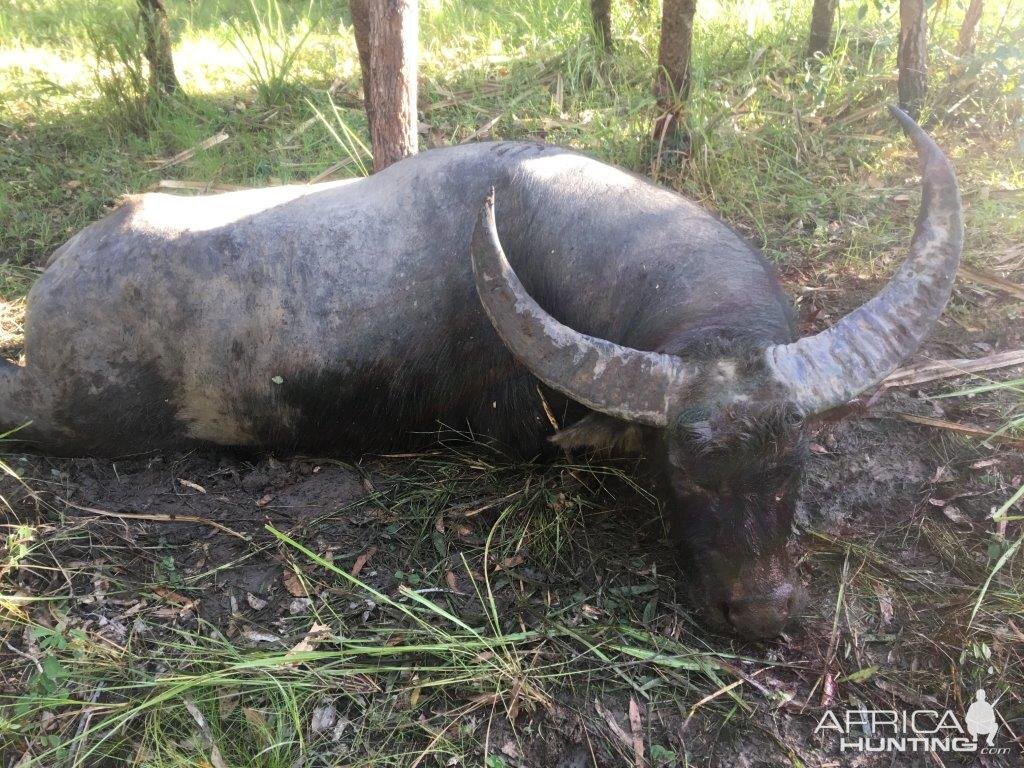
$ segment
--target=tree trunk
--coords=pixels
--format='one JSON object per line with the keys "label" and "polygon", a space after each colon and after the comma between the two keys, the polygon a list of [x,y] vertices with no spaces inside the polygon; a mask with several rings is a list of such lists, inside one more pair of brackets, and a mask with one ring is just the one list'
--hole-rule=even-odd
{"label": "tree trunk", "polygon": [[898,90],[900,107],[916,119],[927,90],[927,33],[924,0],[900,0],[900,28],[897,60],[899,73]]}
{"label": "tree trunk", "polygon": [[179,83],[176,76],[173,62],[170,32],[164,0],[138,0],[141,20],[145,37],[145,55],[149,65],[151,89],[156,92],[169,94],[179,90]]}
{"label": "tree trunk", "polygon": [[693,25],[696,4],[696,0],[664,0],[658,58],[658,69],[655,81],[654,92],[662,115],[655,124],[655,139],[677,131],[679,118],[689,92]]}
{"label": "tree trunk", "polygon": [[418,143],[417,96],[418,20],[418,0],[349,0],[361,68],[365,105],[370,132],[374,170],[378,171],[403,158],[416,153]]}
{"label": "tree trunk", "polygon": [[591,0],[590,4],[594,31],[599,44],[605,52],[611,52],[613,49],[613,43],[611,23],[611,0]]}
{"label": "tree trunk", "polygon": [[838,0],[814,0],[811,21],[808,48],[808,57],[813,57],[818,54],[826,54],[831,51],[833,43],[832,35]]}
{"label": "tree trunk", "polygon": [[372,102],[370,98],[370,0],[350,0],[349,4],[356,44],[360,62],[364,108],[367,118],[368,125],[372,125]]}
{"label": "tree trunk", "polygon": [[971,0],[966,12],[959,34],[958,47],[958,56],[964,56],[970,54],[974,49],[975,35],[977,27],[983,12],[983,0]]}

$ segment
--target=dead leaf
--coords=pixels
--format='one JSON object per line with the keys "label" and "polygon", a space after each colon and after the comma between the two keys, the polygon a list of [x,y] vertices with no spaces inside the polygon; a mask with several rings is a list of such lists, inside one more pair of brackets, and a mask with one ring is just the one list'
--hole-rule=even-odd
{"label": "dead leaf", "polygon": [[377,547],[373,546],[357,557],[350,572],[353,577],[357,577],[369,561],[377,551]]}
{"label": "dead leaf", "polygon": [[245,719],[250,726],[257,730],[267,733],[270,731],[266,720],[262,713],[255,709],[248,707],[243,707],[242,712]]}
{"label": "dead leaf", "polygon": [[331,704],[326,704],[315,708],[311,717],[309,731],[314,734],[332,730],[338,719],[338,713],[335,707]]}
{"label": "dead leaf", "polygon": [[281,638],[271,633],[258,630],[251,628],[247,628],[240,634],[244,639],[253,644],[260,643],[279,643]]}
{"label": "dead leaf", "polygon": [[268,601],[258,597],[250,592],[246,594],[246,598],[249,605],[255,610],[262,610],[268,605]]}
{"label": "dead leaf", "polygon": [[522,760],[522,755],[517,744],[510,739],[502,745],[501,750],[505,755],[515,760]]}
{"label": "dead leaf", "polygon": [[210,750],[210,762],[214,768],[228,768],[219,751],[205,717],[191,699],[185,697],[184,702],[187,709],[199,727],[201,738],[206,748]]}
{"label": "dead leaf", "polygon": [[988,459],[980,460],[975,462],[970,465],[972,469],[981,469],[986,468],[1000,464],[1001,460],[997,458]]}
{"label": "dead leaf", "polygon": [[971,530],[975,527],[973,521],[965,515],[955,505],[947,504],[941,508],[944,515],[959,528],[965,530]]}
{"label": "dead leaf", "polygon": [[318,623],[314,623],[307,632],[303,639],[290,649],[286,655],[286,657],[301,653],[306,653],[314,651],[318,645],[330,636],[330,626]]}
{"label": "dead leaf", "polygon": [[178,482],[183,486],[197,491],[203,494],[207,493],[206,489],[202,486],[198,484],[183,478],[178,478]]}
{"label": "dead leaf", "polygon": [[644,753],[644,743],[640,711],[636,699],[630,696],[629,707],[629,717],[632,736],[632,741],[634,756],[634,763],[637,768],[644,768],[646,763]]}
{"label": "dead leaf", "polygon": [[826,672],[823,679],[822,690],[821,707],[827,709],[832,705],[835,695],[835,681],[831,672]]}
{"label": "dead leaf", "polygon": [[879,608],[882,619],[882,624],[887,625],[892,622],[894,616],[893,603],[892,598],[884,586],[876,582],[873,587],[879,603]]}
{"label": "dead leaf", "polygon": [[518,554],[504,559],[496,565],[494,567],[493,571],[497,572],[518,566],[525,561],[525,557],[521,554]]}
{"label": "dead leaf", "polygon": [[291,615],[297,615],[308,611],[312,604],[312,601],[308,598],[294,598],[289,604],[288,610]]}
{"label": "dead leaf", "polygon": [[153,589],[154,594],[166,601],[177,605],[182,606],[183,610],[187,610],[193,607],[196,602],[172,590],[161,587],[157,587]]}
{"label": "dead leaf", "polygon": [[282,576],[283,585],[290,595],[297,598],[304,597],[308,597],[308,591],[299,577],[294,571],[285,571]]}
{"label": "dead leaf", "polygon": [[237,707],[240,701],[240,693],[239,689],[233,688],[225,690],[218,695],[218,711],[221,721],[225,721]]}
{"label": "dead leaf", "polygon": [[274,498],[272,494],[266,494],[261,497],[255,502],[257,507],[263,507],[270,503]]}

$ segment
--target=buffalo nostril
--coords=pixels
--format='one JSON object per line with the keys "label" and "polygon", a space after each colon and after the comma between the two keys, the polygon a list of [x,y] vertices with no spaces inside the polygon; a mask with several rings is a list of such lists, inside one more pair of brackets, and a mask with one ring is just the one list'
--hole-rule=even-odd
{"label": "buffalo nostril", "polygon": [[723,602],[720,607],[721,612],[726,621],[737,634],[747,639],[765,639],[779,635],[790,616],[790,608],[791,594],[782,595],[777,593],[760,599],[748,598]]}

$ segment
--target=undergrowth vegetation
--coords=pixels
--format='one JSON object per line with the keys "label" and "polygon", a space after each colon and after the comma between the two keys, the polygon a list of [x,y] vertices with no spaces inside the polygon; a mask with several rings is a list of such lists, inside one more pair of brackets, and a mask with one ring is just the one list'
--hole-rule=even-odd
{"label": "undergrowth vegetation", "polygon": [[[582,765],[735,765],[741,754],[762,765],[832,765],[812,728],[825,707],[949,707],[961,712],[975,686],[986,686],[1015,738],[1024,733],[1024,555],[1020,554],[1022,462],[1017,443],[984,443],[866,420],[815,434],[815,464],[804,495],[802,573],[813,587],[803,631],[772,645],[743,644],[709,634],[690,612],[658,509],[627,463],[522,463],[472,440],[431,453],[379,458],[355,468],[326,460],[177,459],[93,464],[9,455],[0,490],[0,766],[449,765],[556,765],[565,739],[579,739]],[[919,192],[910,150],[883,108],[895,99],[896,3],[842,3],[836,47],[820,60],[803,59],[810,2],[699,2],[687,154],[659,153],[647,139],[656,108],[650,92],[659,15],[656,3],[614,2],[615,54],[603,55],[592,40],[585,3],[568,0],[423,0],[420,87],[421,149],[475,140],[531,138],[569,145],[651,176],[712,208],[775,259],[810,325],[831,322],[891,270],[909,239]],[[168,3],[181,93],[158,101],[148,91],[132,1],[7,0],[0,19],[0,348],[17,357],[25,295],[49,252],[128,195],[160,188],[181,193],[364,175],[370,166],[356,52],[345,0],[204,0]],[[1021,5],[988,3],[973,55],[954,53],[964,3],[950,0],[929,8],[932,79],[923,119],[957,165],[967,207],[966,261],[1016,279],[1024,272],[1024,46]],[[929,353],[976,358],[1002,343],[1021,346],[1021,306],[979,284],[963,283]],[[1021,380],[995,378],[940,385],[897,401],[896,411],[973,422],[1012,437],[1022,432]],[[100,502],[127,478],[155,474],[154,490],[200,518],[191,528],[130,498],[113,510],[68,498],[86,477]],[[329,472],[359,490],[296,522],[273,498]]]}

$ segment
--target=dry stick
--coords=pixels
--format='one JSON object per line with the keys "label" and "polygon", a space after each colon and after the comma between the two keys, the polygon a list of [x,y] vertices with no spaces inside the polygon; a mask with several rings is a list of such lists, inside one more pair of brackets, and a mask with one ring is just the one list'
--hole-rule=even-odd
{"label": "dry stick", "polygon": [[89,700],[90,707],[86,708],[82,714],[76,733],[74,740],[75,746],[71,762],[72,768],[77,768],[81,763],[79,756],[85,744],[87,731],[95,710],[93,706],[98,699],[105,685],[103,681],[100,681]]}
{"label": "dry stick", "polygon": [[1003,291],[1020,300],[1024,300],[1024,286],[997,275],[962,263],[958,270],[958,274],[980,284]]}
{"label": "dry stick", "polygon": [[953,359],[929,362],[906,367],[895,371],[882,381],[881,387],[890,388],[915,385],[937,380],[1005,368],[1024,364],[1024,350],[1015,350],[993,354],[979,359]]}
{"label": "dry stick", "polygon": [[911,423],[938,428],[988,440],[997,440],[1016,447],[1024,447],[1024,439],[1011,437],[1006,435],[995,433],[974,425],[956,423],[941,419],[904,413],[894,413],[867,417],[877,419],[894,418]]}
{"label": "dry stick", "polygon": [[194,147],[184,150],[166,161],[158,161],[157,167],[153,170],[161,170],[165,168],[185,162],[192,158],[197,152],[208,149],[229,139],[229,134],[222,132],[208,138]]}
{"label": "dry stick", "polygon": [[693,705],[690,710],[680,729],[681,732],[685,732],[690,722],[694,715],[701,707],[726,693],[743,684],[746,680],[739,678],[707,695]]}
{"label": "dry stick", "polygon": [[633,742],[632,738],[616,721],[611,713],[602,707],[599,700],[595,698],[594,702],[595,710],[605,721],[609,728],[618,740],[628,749],[633,750]]}
{"label": "dry stick", "polygon": [[91,514],[120,519],[132,519],[166,523],[183,522],[195,523],[212,527],[222,532],[245,541],[250,542],[250,538],[231,529],[226,526],[211,519],[190,515],[168,515],[133,513],[114,512],[97,508],[80,505],[58,496],[56,498],[67,506],[74,509]]}
{"label": "dry stick", "polygon": [[307,182],[309,184],[315,184],[323,181],[332,175],[356,163],[352,159],[347,159],[335,163],[319,173]]}
{"label": "dry stick", "polygon": [[162,179],[150,188],[154,190],[159,189],[169,189],[192,190],[203,192],[228,192],[249,189],[249,187],[243,185],[227,184],[219,183],[211,181],[198,181],[167,179]]}

